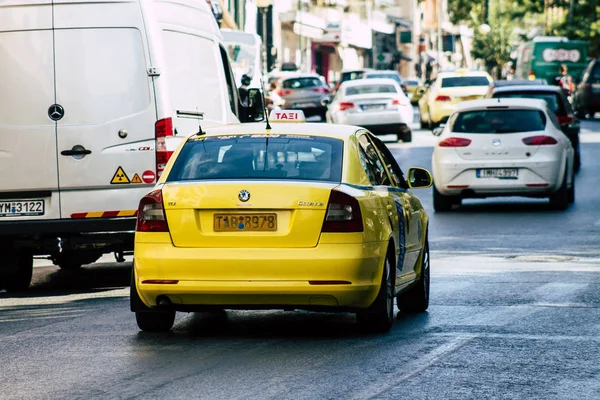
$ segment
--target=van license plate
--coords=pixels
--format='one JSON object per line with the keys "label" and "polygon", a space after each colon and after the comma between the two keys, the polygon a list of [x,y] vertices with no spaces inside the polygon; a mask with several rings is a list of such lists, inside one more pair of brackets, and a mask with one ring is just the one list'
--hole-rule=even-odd
{"label": "van license plate", "polygon": [[274,213],[269,213],[265,214],[214,214],[214,232],[231,232],[264,231],[277,231],[277,215]]}
{"label": "van license plate", "polygon": [[39,216],[44,215],[45,211],[45,200],[15,200],[13,201],[0,201],[0,217],[12,217],[35,216]]}
{"label": "van license plate", "polygon": [[477,178],[488,178],[511,179],[518,179],[518,169],[513,168],[511,169],[480,169],[476,170],[476,174]]}

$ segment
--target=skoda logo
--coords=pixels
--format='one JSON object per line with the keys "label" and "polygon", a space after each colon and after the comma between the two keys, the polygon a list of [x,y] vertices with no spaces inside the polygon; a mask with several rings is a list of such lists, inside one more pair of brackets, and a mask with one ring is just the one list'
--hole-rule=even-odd
{"label": "skoda logo", "polygon": [[494,147],[495,146],[499,146],[501,145],[501,141],[498,139],[494,139],[492,143]]}
{"label": "skoda logo", "polygon": [[245,190],[241,190],[239,193],[238,197],[240,201],[245,202],[247,202],[250,198],[251,196],[249,191]]}
{"label": "skoda logo", "polygon": [[51,120],[56,121],[57,121],[63,118],[64,114],[64,110],[62,106],[58,104],[53,104],[48,110],[48,115]]}

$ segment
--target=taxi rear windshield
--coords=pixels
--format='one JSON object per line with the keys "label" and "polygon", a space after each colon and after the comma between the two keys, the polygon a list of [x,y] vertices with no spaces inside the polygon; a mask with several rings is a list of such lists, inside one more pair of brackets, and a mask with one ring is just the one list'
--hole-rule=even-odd
{"label": "taxi rear windshield", "polygon": [[230,180],[247,179],[319,181],[341,182],[343,141],[338,139],[310,136],[282,135],[272,135],[268,138],[264,135],[246,135],[242,136],[228,136],[192,138],[185,144],[168,177],[166,182],[197,180]]}
{"label": "taxi rear windshield", "polygon": [[482,76],[467,76],[465,77],[453,77],[443,78],[441,84],[442,88],[467,87],[476,86],[487,86],[491,84],[486,77]]}
{"label": "taxi rear windshield", "polygon": [[506,110],[481,110],[467,111],[459,113],[451,119],[451,131],[455,133],[469,133],[490,134],[544,131],[546,123],[546,116],[542,111],[534,110],[504,109]]}

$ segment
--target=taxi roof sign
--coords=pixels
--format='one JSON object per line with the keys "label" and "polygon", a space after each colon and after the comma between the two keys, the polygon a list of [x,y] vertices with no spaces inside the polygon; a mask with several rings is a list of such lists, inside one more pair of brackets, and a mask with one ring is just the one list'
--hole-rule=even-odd
{"label": "taxi roof sign", "polygon": [[299,110],[271,110],[269,117],[269,122],[305,122],[306,120],[303,111]]}

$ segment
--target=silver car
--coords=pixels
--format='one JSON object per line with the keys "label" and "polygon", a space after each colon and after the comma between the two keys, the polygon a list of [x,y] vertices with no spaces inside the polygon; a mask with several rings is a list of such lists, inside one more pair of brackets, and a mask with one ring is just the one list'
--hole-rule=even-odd
{"label": "silver car", "polygon": [[296,76],[287,76],[280,79],[278,94],[283,100],[282,109],[289,109],[302,110],[307,117],[319,115],[324,122],[326,117],[327,107],[322,104],[322,100],[330,97],[330,88],[321,76],[314,74],[300,74]]}

